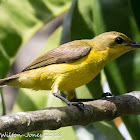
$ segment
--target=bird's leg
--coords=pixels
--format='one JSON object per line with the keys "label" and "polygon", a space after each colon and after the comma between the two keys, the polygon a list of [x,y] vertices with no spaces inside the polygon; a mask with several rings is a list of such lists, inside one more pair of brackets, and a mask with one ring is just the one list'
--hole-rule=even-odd
{"label": "bird's leg", "polygon": [[84,104],[80,102],[72,102],[68,100],[62,96],[58,93],[53,93],[54,96],[57,97],[63,101],[68,105],[73,105],[77,107],[82,110],[84,109]]}
{"label": "bird's leg", "polygon": [[67,105],[73,105],[77,107],[79,109],[83,111],[84,109],[84,104],[80,102],[72,102],[68,100],[59,94],[59,91],[57,86],[58,85],[52,87],[52,89],[53,95],[58,98],[65,102]]}

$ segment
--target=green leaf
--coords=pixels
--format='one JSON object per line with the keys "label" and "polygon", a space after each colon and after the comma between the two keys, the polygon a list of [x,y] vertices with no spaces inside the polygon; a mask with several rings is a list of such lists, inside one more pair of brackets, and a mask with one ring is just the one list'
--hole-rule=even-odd
{"label": "green leaf", "polygon": [[106,122],[103,121],[99,122],[97,124],[97,122],[93,124],[94,126],[95,127],[99,130],[106,136],[110,139],[113,140],[124,140],[124,139],[117,128],[114,122],[112,121]]}
{"label": "green leaf", "polygon": [[92,140],[109,140],[106,136],[97,129],[91,124],[89,124],[85,126],[74,126],[75,131],[79,140],[87,140],[85,139]]}
{"label": "green leaf", "polygon": [[[79,0],[73,0],[73,3],[64,23],[64,27],[61,42],[61,44],[72,40],[79,39],[93,38],[94,36],[106,31],[114,30],[122,32],[129,36],[129,37],[135,41],[140,41],[139,25],[140,21],[139,14],[139,0],[134,1],[130,0],[116,1],[88,0],[84,2]],[[70,0],[44,0],[40,1],[36,0],[25,0],[21,2],[14,0],[12,1],[2,1],[0,4],[0,29],[1,33],[0,36],[0,77],[4,77],[13,61],[17,52],[22,45],[38,30],[46,23],[52,19],[66,11],[69,7],[71,2]],[[137,51],[130,52],[122,56],[116,60],[111,62],[106,66],[105,71],[106,75],[112,91],[114,93],[117,95],[125,93],[129,91],[136,90],[140,90],[139,83],[140,68],[139,65],[140,61],[139,57],[140,50],[135,50]],[[41,92],[40,91],[32,93],[33,91],[29,90],[21,89],[17,98],[17,101],[14,107],[14,112],[41,109],[47,106],[62,106],[64,105],[62,101],[54,97],[49,91]],[[76,89],[76,94],[78,98],[89,98],[98,97],[102,94],[101,81],[100,74],[95,79],[86,85]],[[101,122],[92,124],[111,139],[123,139],[113,122]],[[124,116],[123,119],[133,139],[139,139],[139,133],[140,125],[139,116]],[[60,34],[61,34],[60,27],[53,35],[50,39],[50,43],[48,43],[48,47],[43,50],[43,53],[55,47],[59,46]],[[52,132],[61,132],[63,137],[59,137],[62,139],[67,139],[68,134],[73,136],[73,139],[77,139],[72,127],[62,128],[59,130]],[[49,133],[53,131],[43,131],[43,134]],[[46,140],[45,136],[42,137]],[[54,137],[48,138],[53,139]],[[56,39],[58,41],[53,41]],[[26,10],[22,10],[26,8]],[[70,135],[68,138],[70,139]]]}
{"label": "green leaf", "polygon": [[[11,1],[7,0],[3,0],[5,1],[0,1],[0,50],[0,78],[1,78],[5,77],[10,67],[13,62],[18,51],[22,45],[42,27],[51,20],[65,12],[69,9],[71,2],[71,0],[66,0],[68,1],[62,0],[44,0],[40,1],[36,0],[27,0],[21,1],[13,0]],[[5,112],[4,105],[3,107],[3,112]],[[2,97],[1,101],[4,98]]]}
{"label": "green leaf", "polygon": [[131,3],[129,3],[132,9],[132,11],[131,11],[135,19],[137,26],[138,24],[139,32],[140,30],[140,26],[139,28],[140,22],[139,9],[140,1],[138,0],[133,1],[133,0],[128,1]]}
{"label": "green leaf", "polygon": [[51,20],[56,17],[67,11],[71,3],[71,0],[66,0],[68,1],[62,0],[44,0],[40,1],[36,0],[28,0],[20,1],[14,0],[10,1],[5,0],[7,1],[1,1],[0,6],[0,32],[1,30],[0,37],[0,77],[5,77],[6,73],[7,73],[9,68],[13,61],[17,52],[22,45],[37,31],[43,26]]}
{"label": "green leaf", "polygon": [[[110,31],[113,30],[118,31],[124,33],[134,41],[139,41],[140,36],[139,29],[139,19],[138,14],[140,11],[138,7],[139,3],[138,1],[132,1],[124,0],[122,1],[95,1],[94,8],[94,19],[95,23],[94,27],[95,27],[96,34],[99,34],[106,31]],[[105,71],[111,90],[113,94],[117,95],[126,93],[130,91],[139,90],[140,90],[139,82],[140,70],[139,64],[140,62],[139,56],[140,54],[140,50],[136,50],[136,51],[126,53],[119,58],[111,62],[106,66]],[[138,130],[140,129],[139,116],[125,116],[127,117],[123,117],[124,122],[130,133],[133,139],[139,139],[140,135]],[[132,6],[131,8],[131,4],[132,2]]]}
{"label": "green leaf", "polygon": [[74,0],[73,0],[72,4],[70,8],[64,21],[63,26],[62,34],[60,44],[63,44],[71,41],[71,27],[72,17],[76,3],[78,1]]}
{"label": "green leaf", "polygon": [[92,13],[93,1],[91,0],[89,0],[85,2],[83,2],[79,0],[77,0],[75,5],[72,17],[71,24],[71,40],[86,39],[90,39],[94,37],[93,26],[93,18]]}
{"label": "green leaf", "polygon": [[13,113],[20,112],[31,111],[38,110],[42,109],[46,107],[47,103],[46,103],[48,95],[48,91],[35,91],[28,89],[20,89],[17,96],[16,101],[13,108]]}

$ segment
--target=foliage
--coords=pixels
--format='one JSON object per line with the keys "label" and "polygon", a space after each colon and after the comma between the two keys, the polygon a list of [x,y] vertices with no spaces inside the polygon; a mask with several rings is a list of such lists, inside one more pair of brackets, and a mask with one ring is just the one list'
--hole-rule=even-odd
{"label": "foliage", "polygon": [[[0,73],[1,78],[5,77],[10,67],[13,62],[18,51],[30,38],[34,34],[42,27],[47,23],[67,11],[69,11],[67,15],[64,22],[63,27],[59,27],[50,37],[40,54],[59,46],[59,45],[73,40],[80,39],[89,39],[103,32],[113,30],[125,33],[128,36],[134,41],[140,41],[140,34],[139,30],[140,28],[140,24],[139,10],[138,6],[140,2],[137,0],[134,1],[130,0],[117,1],[91,0],[82,1],[78,0],[44,0],[40,1],[36,0],[26,0],[22,1],[12,0],[2,0],[0,3]],[[123,94],[127,92],[136,90],[140,90],[139,81],[140,71],[140,67],[139,65],[140,61],[139,57],[140,53],[140,50],[135,50],[137,51],[130,52],[111,62],[105,67],[105,74],[110,86],[111,90],[113,94],[118,95]],[[62,106],[65,104],[51,95],[52,94],[46,94],[50,91],[33,91],[26,89],[20,89],[18,95],[16,102],[13,109],[13,112],[17,112],[24,111],[41,109],[50,106]],[[106,136],[107,138],[115,140],[119,139],[123,139],[113,121],[109,122],[101,122],[89,125],[91,127],[80,127],[89,133],[91,129],[96,130],[98,129],[98,135],[101,134]],[[79,98],[90,98],[99,97],[102,93],[102,86],[101,82],[102,76],[98,75],[96,78],[86,85],[76,89],[76,96]],[[123,120],[130,133],[131,137],[135,140],[139,139],[140,135],[139,131],[140,127],[140,116],[124,116]],[[79,139],[76,135],[77,129],[76,127],[70,127],[66,128],[62,128],[54,132],[59,132],[63,135],[57,139]],[[42,131],[43,136],[51,131]],[[92,135],[89,139],[94,139],[94,134],[89,134]],[[47,139],[56,139],[53,137],[47,137]],[[84,135],[90,135],[86,133],[82,133],[84,138]],[[18,139],[25,139],[25,137],[17,138]],[[36,139],[33,136],[32,139]],[[42,139],[46,139],[44,136]]]}

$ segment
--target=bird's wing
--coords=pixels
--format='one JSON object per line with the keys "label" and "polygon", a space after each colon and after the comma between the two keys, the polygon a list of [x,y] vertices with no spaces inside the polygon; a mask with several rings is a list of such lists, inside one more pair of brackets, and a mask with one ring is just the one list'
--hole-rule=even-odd
{"label": "bird's wing", "polygon": [[25,71],[38,68],[53,64],[65,63],[68,62],[76,60],[82,57],[87,55],[90,52],[91,48],[90,46],[86,44],[84,45],[85,44],[80,45],[76,44],[77,45],[72,44],[66,45],[68,44],[65,44],[48,52],[36,59],[28,66],[22,71]]}

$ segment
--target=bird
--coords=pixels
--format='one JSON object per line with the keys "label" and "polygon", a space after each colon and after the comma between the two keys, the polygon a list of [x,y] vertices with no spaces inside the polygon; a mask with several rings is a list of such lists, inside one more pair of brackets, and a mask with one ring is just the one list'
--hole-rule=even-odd
{"label": "bird", "polygon": [[[106,32],[101,34],[97,36],[92,39],[85,39],[72,41],[67,43],[63,44],[56,48],[47,52],[41,56],[36,59],[23,70],[22,72],[0,80],[0,85],[1,87],[6,85],[11,86],[18,88],[27,88],[35,90],[51,90],[53,95],[57,97],[63,101],[68,105],[73,105],[79,107],[82,102],[73,102],[72,100],[74,97],[73,93],[75,88],[79,87],[86,84],[96,77],[105,66],[109,62],[117,58],[128,51],[135,50],[136,48],[140,48],[140,43],[134,42],[130,39],[124,34],[116,31]],[[60,96],[60,91],[66,91],[67,95],[67,98],[64,98],[61,94]]]}

